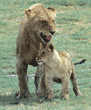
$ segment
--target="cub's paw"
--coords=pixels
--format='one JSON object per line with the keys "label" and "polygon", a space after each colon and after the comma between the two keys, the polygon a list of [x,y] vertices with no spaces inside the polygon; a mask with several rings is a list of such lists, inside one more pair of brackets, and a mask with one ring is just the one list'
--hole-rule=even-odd
{"label": "cub's paw", "polygon": [[47,99],[48,101],[52,102],[55,98],[55,96],[53,95],[49,95]]}
{"label": "cub's paw", "polygon": [[65,99],[70,100],[69,95],[65,95],[61,97],[61,99],[65,100],[67,100]]}
{"label": "cub's paw", "polygon": [[76,95],[77,97],[82,96],[84,95],[80,92],[80,91],[79,89]]}
{"label": "cub's paw", "polygon": [[84,95],[80,92],[78,92],[77,97],[82,96]]}
{"label": "cub's paw", "polygon": [[47,98],[44,100],[52,102],[53,100],[54,102],[54,98],[50,99]]}

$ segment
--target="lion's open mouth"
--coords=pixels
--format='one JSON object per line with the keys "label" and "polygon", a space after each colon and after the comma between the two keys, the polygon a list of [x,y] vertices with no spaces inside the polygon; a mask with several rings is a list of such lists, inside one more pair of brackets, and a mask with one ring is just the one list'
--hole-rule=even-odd
{"label": "lion's open mouth", "polygon": [[38,65],[40,65],[44,64],[44,61],[37,61]]}
{"label": "lion's open mouth", "polygon": [[51,40],[51,36],[45,36],[41,31],[40,35],[42,39],[46,42],[50,41]]}

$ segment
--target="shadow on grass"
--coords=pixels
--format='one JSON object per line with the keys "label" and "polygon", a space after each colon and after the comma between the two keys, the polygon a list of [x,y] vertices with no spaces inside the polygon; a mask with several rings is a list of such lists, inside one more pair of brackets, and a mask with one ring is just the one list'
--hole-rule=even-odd
{"label": "shadow on grass", "polygon": [[[14,105],[15,100],[16,102],[15,98],[15,94],[14,93],[10,95],[0,95],[0,105],[5,106],[9,105]],[[35,93],[31,93],[30,92],[29,97],[28,99],[24,98],[22,98],[19,102],[19,104],[22,103],[25,105],[34,105],[34,103],[41,103],[40,100],[40,98],[36,98],[35,95]],[[13,104],[11,104],[11,103],[12,103]]]}
{"label": "shadow on grass", "polygon": [[[32,106],[36,104],[34,103],[41,103],[49,101],[45,99],[43,99],[36,97],[36,94],[35,93],[31,93],[30,92],[29,97],[28,99],[22,98],[19,102],[20,105],[21,103],[25,105],[31,105]],[[9,105],[7,106],[13,105],[17,105],[13,103],[16,101],[15,98],[15,93],[14,93],[10,95],[0,95],[0,105],[2,106],[6,106]],[[55,99],[59,99],[60,98],[61,100],[61,94],[60,96],[56,96]],[[12,104],[11,105],[11,103],[12,103]]]}

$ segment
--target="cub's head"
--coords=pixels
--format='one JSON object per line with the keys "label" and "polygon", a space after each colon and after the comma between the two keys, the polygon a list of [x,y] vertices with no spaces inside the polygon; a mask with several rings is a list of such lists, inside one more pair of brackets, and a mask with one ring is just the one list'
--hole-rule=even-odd
{"label": "cub's head", "polygon": [[50,41],[52,37],[52,36],[56,31],[55,21],[56,13],[55,8],[50,7],[46,8],[41,4],[36,4],[32,6],[28,9],[25,9],[25,15],[27,16],[28,20],[28,25],[30,25],[32,31],[36,32],[37,36],[40,36],[42,39],[43,40],[46,42]]}
{"label": "cub's head", "polygon": [[39,63],[44,63],[50,60],[51,57],[53,56],[54,46],[52,43],[48,43],[45,48],[42,48],[42,44],[40,42],[40,49],[37,56],[36,57],[36,61]]}

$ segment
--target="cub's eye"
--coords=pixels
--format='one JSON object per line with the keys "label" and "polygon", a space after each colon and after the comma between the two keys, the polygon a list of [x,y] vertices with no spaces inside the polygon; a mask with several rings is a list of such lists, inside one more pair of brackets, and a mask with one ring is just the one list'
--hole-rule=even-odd
{"label": "cub's eye", "polygon": [[29,12],[32,10],[28,9]]}
{"label": "cub's eye", "polygon": [[55,20],[53,20],[51,21],[55,23]]}
{"label": "cub's eye", "polygon": [[45,52],[43,52],[42,55],[45,55]]}
{"label": "cub's eye", "polygon": [[48,23],[46,20],[45,21],[41,21],[42,24],[47,25]]}

